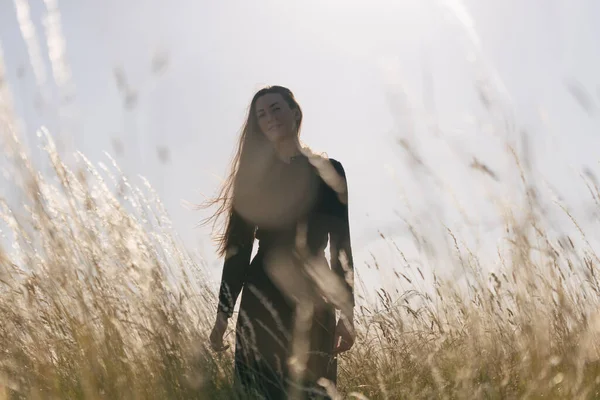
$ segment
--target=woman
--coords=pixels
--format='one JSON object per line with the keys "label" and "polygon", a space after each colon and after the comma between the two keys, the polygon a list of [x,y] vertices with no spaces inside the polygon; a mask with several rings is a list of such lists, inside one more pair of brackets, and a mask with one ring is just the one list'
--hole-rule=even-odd
{"label": "woman", "polygon": [[[302,111],[290,90],[280,86],[269,86],[258,91],[252,99],[229,176],[213,204],[219,204],[218,210],[209,220],[227,217],[224,233],[218,237],[220,255],[225,255],[216,321],[210,336],[211,345],[215,351],[224,351],[223,336],[240,292],[241,300],[236,330],[235,369],[235,386],[243,391],[245,397],[256,395],[267,399],[308,398],[324,395],[321,378],[336,383],[337,354],[349,350],[354,341],[353,310],[353,268],[348,219],[347,193],[344,169],[338,161],[314,155],[300,145],[299,134],[302,121]],[[255,238],[259,243],[258,252],[250,262]],[[325,249],[329,243],[331,265],[327,264]],[[340,311],[340,319],[336,324],[336,309]]]}

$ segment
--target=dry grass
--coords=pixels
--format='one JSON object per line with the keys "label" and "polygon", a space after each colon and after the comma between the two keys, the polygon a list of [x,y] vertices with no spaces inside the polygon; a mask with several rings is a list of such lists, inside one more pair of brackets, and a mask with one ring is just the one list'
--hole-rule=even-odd
{"label": "dry grass", "polygon": [[[169,231],[169,221],[154,193],[131,186],[124,177],[105,176],[86,162],[88,171],[74,174],[58,159],[50,141],[49,152],[55,172],[52,183],[30,169],[26,159],[16,158],[26,188],[21,218],[3,201],[0,214],[8,231],[7,240],[13,243],[13,250],[0,249],[0,312],[3,323],[0,329],[0,347],[3,351],[0,367],[0,377],[5,393],[11,393],[10,398],[187,398],[196,396],[200,387],[209,399],[224,379],[219,377],[224,364],[206,354],[204,344],[212,315],[213,291],[203,284],[201,267],[182,251],[182,246]],[[120,188],[121,200],[114,196],[115,188]]]}
{"label": "dry grass", "polygon": [[[58,156],[49,135],[45,139],[54,174],[45,178],[31,164],[6,118],[2,137],[14,180],[21,183],[23,201],[13,209],[3,200],[0,209],[6,243],[12,243],[12,248],[0,248],[0,399],[146,399],[231,398],[232,352],[216,355],[205,347],[215,308],[215,289],[205,284],[206,271],[185,252],[171,228],[167,214],[150,186],[134,187],[118,170],[117,166],[95,168],[80,154],[78,172],[71,171]],[[420,291],[418,283],[395,299],[382,290],[378,304],[362,305],[357,311],[358,341],[353,350],[341,358],[339,396],[348,398],[391,399],[555,398],[580,399],[600,397],[599,335],[600,331],[598,258],[585,243],[578,248],[569,237],[555,241],[543,230],[535,196],[529,193],[525,216],[506,220],[508,249],[499,257],[504,268],[494,273],[485,272],[478,260],[449,229],[448,236],[455,244],[457,266],[467,272],[462,286],[436,278],[431,292]],[[398,280],[411,280],[398,272]]]}
{"label": "dry grass", "polygon": [[[0,211],[12,249],[0,249],[0,347],[3,353],[0,363],[1,398],[111,398],[143,399],[230,398],[232,353],[215,356],[205,346],[214,310],[214,289],[203,284],[204,269],[187,255],[171,230],[168,217],[149,185],[142,189],[132,186],[122,175],[114,176],[107,167],[100,172],[80,156],[86,172],[72,173],[59,159],[48,136],[48,151],[55,173],[51,180],[42,178],[19,153],[14,141],[11,153],[25,187],[22,208],[12,211],[4,201]],[[352,398],[561,398],[594,398],[600,385],[598,338],[599,331],[597,257],[590,252],[580,258],[570,239],[555,244],[536,224],[534,200],[529,202],[532,208],[524,221],[513,221],[509,226],[510,257],[504,259],[505,269],[487,277],[474,256],[456,244],[457,258],[470,275],[467,291],[436,279],[434,296],[411,289],[395,300],[383,291],[379,303],[357,309],[359,343],[342,359],[339,391]]]}

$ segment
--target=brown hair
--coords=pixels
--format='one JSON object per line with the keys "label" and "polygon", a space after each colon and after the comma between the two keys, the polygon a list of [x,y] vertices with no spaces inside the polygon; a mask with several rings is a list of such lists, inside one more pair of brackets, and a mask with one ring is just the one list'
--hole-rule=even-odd
{"label": "brown hair", "polygon": [[291,109],[298,109],[300,116],[297,122],[297,133],[299,136],[302,120],[302,111],[293,94],[289,89],[281,86],[268,86],[259,90],[253,97],[248,109],[246,121],[242,127],[235,153],[230,165],[230,171],[227,177],[221,186],[217,196],[201,204],[199,208],[207,208],[216,205],[218,206],[214,214],[202,221],[200,225],[205,225],[212,222],[213,234],[216,230],[218,221],[224,216],[226,219],[223,229],[212,237],[218,245],[217,252],[219,256],[224,256],[230,244],[229,242],[232,224],[231,217],[233,213],[233,202],[235,194],[235,184],[238,171],[244,167],[251,157],[249,149],[251,145],[267,145],[266,139],[260,129],[256,115],[255,107],[258,99],[265,94],[274,93],[280,94],[287,103]]}

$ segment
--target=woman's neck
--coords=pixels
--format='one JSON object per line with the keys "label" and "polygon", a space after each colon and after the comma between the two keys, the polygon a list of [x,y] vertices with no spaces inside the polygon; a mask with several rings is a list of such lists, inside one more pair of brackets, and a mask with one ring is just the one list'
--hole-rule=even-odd
{"label": "woman's neck", "polygon": [[283,141],[275,145],[275,151],[278,158],[282,161],[286,163],[290,163],[293,158],[301,154],[299,141],[296,137],[294,139]]}

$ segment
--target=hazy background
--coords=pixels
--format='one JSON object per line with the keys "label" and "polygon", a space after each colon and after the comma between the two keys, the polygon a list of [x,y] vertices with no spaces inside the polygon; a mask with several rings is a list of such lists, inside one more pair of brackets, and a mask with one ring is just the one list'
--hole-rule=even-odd
{"label": "hazy background", "polygon": [[[375,255],[382,266],[395,262],[390,244],[379,237],[377,229],[398,240],[398,245],[411,260],[424,254],[414,242],[406,221],[416,225],[436,247],[445,240],[444,224],[463,236],[483,260],[492,259],[503,227],[497,204],[517,201],[522,191],[505,143],[513,143],[527,162],[548,207],[549,220],[556,230],[567,233],[575,230],[553,199],[567,204],[587,232],[597,229],[594,203],[581,176],[584,170],[599,173],[600,27],[600,3],[594,0],[448,1],[411,0],[379,1],[306,0],[293,2],[249,1],[67,0],[0,0],[0,43],[9,86],[21,127],[38,163],[44,164],[34,136],[39,126],[46,125],[67,154],[78,148],[94,162],[108,161],[103,152],[112,153],[129,175],[145,175],[162,196],[179,234],[190,250],[204,257],[218,277],[221,265],[207,236],[208,230],[194,227],[207,213],[187,209],[181,201],[198,203],[217,189],[220,177],[225,174],[250,98],[264,84],[279,84],[291,88],[304,110],[303,140],[313,148],[343,162],[349,180],[351,228],[359,273],[379,279],[386,274],[374,273],[366,266]],[[420,166],[398,142],[408,143],[425,166]],[[478,86],[495,105],[490,111],[484,107]],[[439,254],[432,266],[444,270],[444,254]],[[471,165],[485,164],[497,179]],[[1,195],[12,196],[7,179]]]}

